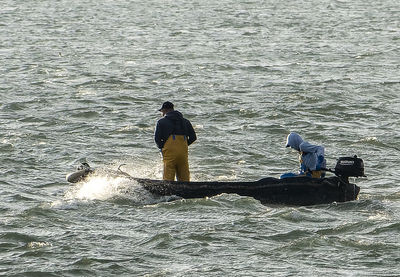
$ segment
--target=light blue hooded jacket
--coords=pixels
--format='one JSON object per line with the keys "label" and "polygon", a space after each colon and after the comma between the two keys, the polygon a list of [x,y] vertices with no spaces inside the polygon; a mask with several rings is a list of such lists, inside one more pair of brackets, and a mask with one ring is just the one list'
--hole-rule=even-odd
{"label": "light blue hooded jacket", "polygon": [[300,135],[294,132],[292,132],[288,135],[287,140],[286,147],[290,147],[300,152],[301,152],[301,158],[302,162],[299,174],[304,174],[310,171],[320,170],[322,168],[326,168],[326,161],[324,158],[324,147],[311,144],[303,140]]}

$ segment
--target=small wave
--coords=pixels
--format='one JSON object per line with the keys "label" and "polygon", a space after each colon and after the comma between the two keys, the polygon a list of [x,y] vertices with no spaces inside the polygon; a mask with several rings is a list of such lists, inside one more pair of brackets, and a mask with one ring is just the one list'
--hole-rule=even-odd
{"label": "small wave", "polygon": [[367,137],[361,140],[363,142],[377,142],[378,141],[377,137]]}
{"label": "small wave", "polygon": [[91,88],[85,88],[83,89],[79,89],[76,94],[78,95],[76,96],[95,96],[99,93],[97,91]]}
{"label": "small wave", "polygon": [[37,239],[35,236],[22,233],[18,232],[8,232],[6,233],[1,235],[1,239],[7,241],[13,241],[29,243],[33,241],[37,241]]}
{"label": "small wave", "polygon": [[84,119],[93,118],[97,118],[99,115],[99,113],[94,111],[81,111],[83,112],[79,112],[72,115],[73,117],[80,118],[86,118]]}
{"label": "small wave", "polygon": [[393,145],[388,144],[381,141],[376,137],[366,137],[362,139],[361,138],[360,142],[363,143],[378,147],[385,148],[393,149],[399,151],[400,151],[400,148],[397,147]]}
{"label": "small wave", "polygon": [[32,241],[28,243],[27,243],[26,247],[30,249],[37,249],[49,246],[53,246],[52,245],[50,242],[36,241]]}
{"label": "small wave", "polygon": [[9,103],[2,106],[2,110],[7,111],[18,111],[22,110],[26,108],[26,103],[22,102],[12,102],[14,103]]}
{"label": "small wave", "polygon": [[165,248],[169,246],[173,240],[171,234],[167,233],[160,233],[146,239],[141,242],[139,242],[139,246],[150,246],[153,248]]}

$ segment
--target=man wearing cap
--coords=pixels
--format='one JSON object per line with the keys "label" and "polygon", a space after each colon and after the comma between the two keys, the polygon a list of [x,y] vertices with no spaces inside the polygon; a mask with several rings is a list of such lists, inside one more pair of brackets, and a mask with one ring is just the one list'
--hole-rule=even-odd
{"label": "man wearing cap", "polygon": [[159,111],[162,112],[163,118],[159,119],[156,126],[155,135],[155,141],[158,147],[162,152],[164,166],[163,175],[163,180],[173,181],[176,175],[178,181],[190,181],[190,176],[188,160],[188,146],[194,142],[197,139],[196,134],[189,120],[185,119],[179,111],[174,110],[174,105],[168,101],[163,103]]}
{"label": "man wearing cap", "polygon": [[299,176],[307,176],[315,178],[320,178],[325,176],[325,173],[320,169],[326,168],[326,161],[324,157],[324,150],[325,150],[323,146],[314,145],[308,142],[303,140],[300,135],[292,131],[287,137],[286,147],[290,147],[300,152],[300,170],[298,174],[292,173],[287,173],[283,174],[280,178],[294,177]]}

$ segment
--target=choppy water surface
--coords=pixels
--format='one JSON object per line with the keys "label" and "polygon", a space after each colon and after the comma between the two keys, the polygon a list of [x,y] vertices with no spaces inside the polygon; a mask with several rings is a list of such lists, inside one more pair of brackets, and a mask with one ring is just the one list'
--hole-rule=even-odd
{"label": "choppy water surface", "polygon": [[[373,1],[187,1],[18,1],[4,0],[0,10],[0,123],[2,128],[0,140],[1,169],[0,188],[0,275],[11,276],[368,276],[399,276],[400,191],[398,187],[400,175],[399,97],[400,7],[395,0]],[[268,176],[274,177],[297,168],[297,155],[284,147],[286,134],[296,130],[308,141],[325,145],[328,165],[333,167],[337,157],[357,154],[364,160],[368,177],[354,181],[362,188],[358,201],[306,207],[262,205],[254,199],[232,195],[221,195],[208,199],[176,200],[152,196],[134,182],[102,175],[75,185],[68,184],[63,178],[84,160],[95,167],[116,169],[121,163],[132,176],[161,179],[161,159],[152,138],[159,106],[168,99],[194,124],[199,140],[189,149],[192,180],[254,180]]]}

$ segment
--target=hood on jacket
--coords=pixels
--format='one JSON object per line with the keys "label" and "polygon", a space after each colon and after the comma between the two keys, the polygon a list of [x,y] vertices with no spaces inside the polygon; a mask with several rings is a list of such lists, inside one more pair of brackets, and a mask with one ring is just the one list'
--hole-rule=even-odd
{"label": "hood on jacket", "polygon": [[184,119],[183,118],[183,114],[176,110],[173,111],[169,111],[171,112],[166,113],[165,117],[167,117],[169,119],[175,121]]}
{"label": "hood on jacket", "polygon": [[303,140],[300,135],[294,132],[291,132],[287,137],[286,147],[290,147],[298,151],[300,151],[300,144],[303,143]]}

